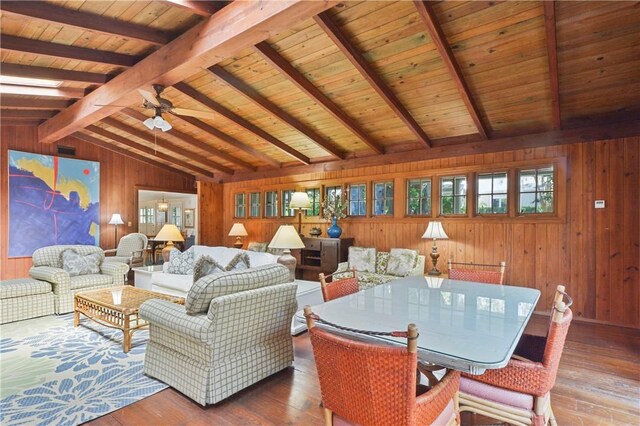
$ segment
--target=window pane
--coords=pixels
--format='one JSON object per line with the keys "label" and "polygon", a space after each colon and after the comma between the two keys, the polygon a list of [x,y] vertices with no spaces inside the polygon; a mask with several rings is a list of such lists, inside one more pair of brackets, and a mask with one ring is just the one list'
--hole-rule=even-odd
{"label": "window pane", "polygon": [[457,214],[466,214],[466,196],[464,197],[455,197],[454,202],[454,213]]}
{"label": "window pane", "polygon": [[536,213],[535,200],[535,193],[520,193],[520,213]]}
{"label": "window pane", "polygon": [[537,189],[540,191],[552,191],[554,182],[553,181],[553,170],[544,169],[539,171],[538,176],[538,185]]}
{"label": "window pane", "polygon": [[507,192],[507,174],[505,173],[494,174],[494,178],[493,191],[495,193],[501,193],[506,194]]}
{"label": "window pane", "polygon": [[455,178],[455,195],[466,195],[467,186],[466,183],[466,178],[464,177],[459,177]]}
{"label": "window pane", "polygon": [[536,185],[535,170],[529,170],[520,172],[520,192],[530,192],[535,191]]}
{"label": "window pane", "polygon": [[441,194],[445,196],[448,196],[453,195],[453,179],[444,179],[442,180],[441,189]]}
{"label": "window pane", "polygon": [[493,196],[493,212],[496,213],[507,213],[507,195],[505,194],[498,194]]}
{"label": "window pane", "polygon": [[479,195],[478,198],[478,213],[491,213],[491,199],[492,199],[491,195]]}
{"label": "window pane", "polygon": [[383,201],[381,200],[376,200],[374,204],[374,215],[380,215],[384,214],[384,208]]}
{"label": "window pane", "polygon": [[478,194],[491,194],[492,190],[492,179],[491,175],[483,175],[478,177]]}
{"label": "window pane", "polygon": [[537,213],[553,213],[553,192],[544,192],[539,194],[539,202],[537,205]]}

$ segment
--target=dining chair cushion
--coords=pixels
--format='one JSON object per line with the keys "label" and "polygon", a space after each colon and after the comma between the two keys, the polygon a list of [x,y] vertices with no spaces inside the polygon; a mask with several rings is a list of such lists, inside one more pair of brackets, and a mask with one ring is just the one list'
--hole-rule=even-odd
{"label": "dining chair cushion", "polygon": [[467,394],[502,404],[527,410],[533,409],[534,397],[527,394],[505,389],[471,379],[469,379],[463,376],[460,381],[460,391]]}
{"label": "dining chair cushion", "polygon": [[359,272],[376,272],[376,249],[371,247],[357,247],[353,246],[348,248],[348,259],[349,269],[354,269]]}
{"label": "dining chair cushion", "polygon": [[418,252],[414,250],[408,249],[391,248],[386,274],[403,277],[408,275],[415,267],[418,259]]}
{"label": "dining chair cushion", "polygon": [[194,262],[194,251],[192,247],[184,252],[180,252],[177,248],[173,248],[170,252],[168,271],[168,273],[172,274],[189,275],[193,274]]}

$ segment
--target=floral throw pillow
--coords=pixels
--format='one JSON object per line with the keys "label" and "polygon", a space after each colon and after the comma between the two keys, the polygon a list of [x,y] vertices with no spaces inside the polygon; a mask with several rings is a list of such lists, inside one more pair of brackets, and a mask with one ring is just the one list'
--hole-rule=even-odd
{"label": "floral throw pillow", "polygon": [[377,252],[376,257],[376,273],[380,274],[384,274],[383,275],[387,273],[387,267],[390,254],[389,252]]}
{"label": "floral throw pillow", "polygon": [[376,272],[376,248],[352,247],[349,247],[348,256],[349,269],[354,269],[360,272]]}
{"label": "floral throw pillow", "polygon": [[386,272],[389,275],[391,275],[403,277],[408,275],[411,270],[415,268],[418,258],[418,251],[407,249],[399,249],[395,248],[391,249]]}
{"label": "floral throw pillow", "polygon": [[167,272],[171,274],[175,274],[188,275],[193,274],[194,260],[194,252],[193,247],[185,251],[186,252],[181,252],[176,248],[171,249],[170,254],[168,267]]}
{"label": "floral throw pillow", "polygon": [[100,253],[94,253],[86,255],[80,255],[73,247],[65,250],[61,253],[62,265],[64,270],[69,273],[69,276],[75,276],[91,274],[100,274],[100,264],[102,260],[102,257]]}
{"label": "floral throw pillow", "polygon": [[193,268],[193,281],[194,283],[204,276],[216,273],[225,272],[225,268],[210,256],[204,255],[198,258],[195,262]]}

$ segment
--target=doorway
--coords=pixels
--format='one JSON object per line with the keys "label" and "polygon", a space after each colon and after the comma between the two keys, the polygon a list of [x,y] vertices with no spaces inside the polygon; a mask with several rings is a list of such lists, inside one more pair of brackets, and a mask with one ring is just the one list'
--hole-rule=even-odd
{"label": "doorway", "polygon": [[182,233],[186,241],[190,240],[191,244],[195,244],[198,228],[198,217],[197,194],[150,190],[142,190],[141,188],[138,192],[138,232],[142,233],[152,238],[157,234],[165,223],[170,223],[176,225]]}

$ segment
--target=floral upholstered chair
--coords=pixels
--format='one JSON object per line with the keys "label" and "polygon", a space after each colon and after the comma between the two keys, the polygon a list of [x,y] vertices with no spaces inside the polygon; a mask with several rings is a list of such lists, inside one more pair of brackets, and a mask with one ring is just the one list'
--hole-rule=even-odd
{"label": "floral upholstered chair", "polygon": [[[147,243],[148,245],[148,239],[146,235],[141,233],[132,233],[122,237],[119,242],[117,249],[104,250],[106,257],[104,262],[118,262],[128,264],[131,268],[145,265]],[[109,255],[114,254],[113,257]]]}
{"label": "floral upholstered chair", "polygon": [[46,281],[51,284],[54,295],[54,309],[56,314],[68,313],[73,311],[73,297],[76,292],[124,285],[124,278],[129,270],[129,266],[120,262],[105,262],[103,250],[99,247],[84,245],[57,245],[41,248],[35,251],[32,257],[33,267],[29,270],[29,275],[36,280]]}

